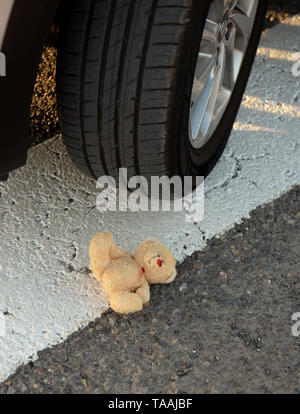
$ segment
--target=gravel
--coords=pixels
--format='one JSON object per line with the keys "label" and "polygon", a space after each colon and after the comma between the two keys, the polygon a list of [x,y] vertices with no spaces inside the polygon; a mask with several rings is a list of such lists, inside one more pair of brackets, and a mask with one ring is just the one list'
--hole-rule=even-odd
{"label": "gravel", "polygon": [[21,368],[0,386],[0,393],[203,393],[300,393],[300,338],[292,335],[292,314],[300,311],[300,186],[265,207],[260,207],[251,213],[250,217],[220,238],[212,238],[204,250],[196,252],[178,265],[178,276],[170,286],[152,286],[151,304],[141,312],[127,316],[119,316],[110,310],[83,330],[75,333],[64,343],[39,353],[38,359]]}
{"label": "gravel", "polygon": [[268,8],[266,18],[265,28],[268,28],[280,23],[287,18],[296,14],[300,13],[300,5],[299,0],[288,0],[290,1],[282,0],[269,0]]}

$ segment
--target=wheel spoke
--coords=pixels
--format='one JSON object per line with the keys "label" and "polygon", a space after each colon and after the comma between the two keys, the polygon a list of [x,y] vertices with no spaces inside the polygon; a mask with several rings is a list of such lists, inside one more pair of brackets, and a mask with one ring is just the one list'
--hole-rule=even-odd
{"label": "wheel spoke", "polygon": [[231,15],[231,19],[243,36],[245,40],[249,39],[252,27],[252,23],[250,18],[248,16],[241,12],[235,9]]}
{"label": "wheel spoke", "polygon": [[230,0],[217,0],[219,1],[214,1],[210,8],[208,16],[208,18],[213,20],[217,22],[220,22],[224,13],[224,10],[229,6],[230,2]]}
{"label": "wheel spoke", "polygon": [[194,104],[191,111],[191,117],[195,122],[191,122],[191,130],[192,136],[194,140],[198,138],[199,134],[204,137],[209,127],[214,113],[219,90],[223,75],[225,55],[225,47],[223,46],[220,51],[219,60],[216,67],[214,72],[211,72],[209,78]]}
{"label": "wheel spoke", "polygon": [[218,23],[215,21],[211,19],[207,19],[206,22],[203,33],[203,39],[205,39],[208,41],[216,43],[217,39],[218,27]]}
{"label": "wheel spoke", "polygon": [[221,88],[218,95],[214,117],[216,119],[220,119],[226,108],[228,101],[232,92],[227,89],[223,88]]}
{"label": "wheel spoke", "polygon": [[236,81],[238,76],[239,71],[243,58],[243,53],[236,49],[226,49],[226,62],[225,69],[223,86],[227,89],[231,91],[233,90]]}
{"label": "wheel spoke", "polygon": [[199,53],[196,68],[194,81],[192,93],[192,103],[194,103],[202,91],[205,84],[208,80],[211,73],[215,65],[215,56],[206,55],[202,53]]}
{"label": "wheel spoke", "polygon": [[228,90],[232,91],[236,80],[240,62],[239,59],[240,53],[235,49],[236,33],[236,28],[232,25],[230,36],[227,41],[225,38],[226,56],[225,66],[224,73],[224,79],[223,86]]}
{"label": "wheel spoke", "polygon": [[257,7],[257,3],[259,3],[255,1],[243,0],[237,0],[236,3],[235,8],[239,10],[242,13],[246,15],[251,19]]}

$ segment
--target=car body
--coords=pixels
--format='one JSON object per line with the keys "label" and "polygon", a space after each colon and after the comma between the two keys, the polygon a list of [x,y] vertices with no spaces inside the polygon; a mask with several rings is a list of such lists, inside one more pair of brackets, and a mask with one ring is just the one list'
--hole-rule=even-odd
{"label": "car body", "polygon": [[27,146],[29,115],[34,83],[38,68],[43,46],[59,4],[59,0],[0,0],[0,45],[2,68],[5,67],[0,78],[0,93],[1,99],[0,122],[0,176],[5,177],[9,171],[13,170],[25,164],[27,153]]}

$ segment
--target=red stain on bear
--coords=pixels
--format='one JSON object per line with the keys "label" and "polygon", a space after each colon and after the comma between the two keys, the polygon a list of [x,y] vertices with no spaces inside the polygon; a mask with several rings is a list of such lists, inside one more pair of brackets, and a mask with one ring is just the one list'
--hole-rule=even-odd
{"label": "red stain on bear", "polygon": [[141,268],[138,274],[138,278],[140,281],[143,280],[143,274],[145,273],[145,269],[143,268]]}

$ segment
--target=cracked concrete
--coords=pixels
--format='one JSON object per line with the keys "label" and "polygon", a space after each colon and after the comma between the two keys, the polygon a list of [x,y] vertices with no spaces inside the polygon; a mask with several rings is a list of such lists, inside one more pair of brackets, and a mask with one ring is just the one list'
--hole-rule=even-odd
{"label": "cracked concrete", "polygon": [[[0,183],[1,215],[0,272],[0,312],[5,313],[6,327],[6,337],[0,339],[0,381],[4,379],[21,364],[36,357],[38,351],[62,341],[74,331],[100,316],[108,305],[107,299],[100,286],[91,275],[88,258],[88,243],[96,231],[111,230],[118,244],[131,251],[146,237],[156,237],[169,246],[179,261],[205,246],[207,240],[222,233],[259,205],[267,203],[300,182],[300,109],[294,92],[300,90],[300,78],[292,77],[290,60],[286,59],[286,52],[298,52],[300,31],[300,16],[264,32],[261,43],[264,52],[258,54],[241,109],[227,148],[216,168],[205,183],[205,216],[202,222],[194,224],[185,222],[185,213],[166,212],[160,213],[99,213],[95,206],[98,191],[93,180],[86,178],[72,165],[59,137],[53,138],[30,151],[27,166],[11,174],[8,183]],[[267,52],[268,49],[277,49],[276,55]]]}

